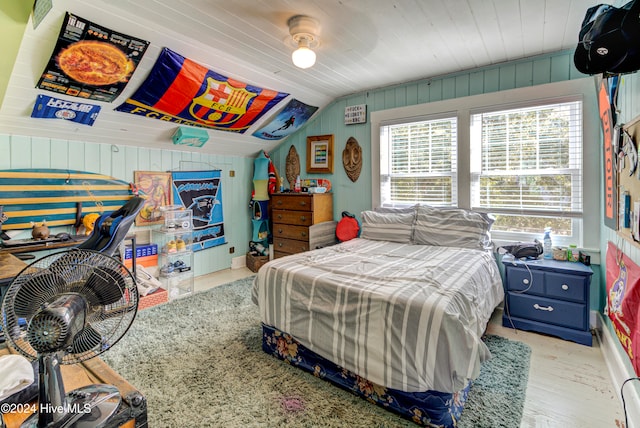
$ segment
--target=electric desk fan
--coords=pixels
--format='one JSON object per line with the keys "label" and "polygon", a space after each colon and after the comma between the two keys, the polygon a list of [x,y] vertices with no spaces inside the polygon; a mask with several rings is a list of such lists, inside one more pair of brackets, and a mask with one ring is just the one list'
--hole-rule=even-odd
{"label": "electric desk fan", "polygon": [[111,347],[125,334],[136,316],[138,303],[138,293],[135,280],[130,271],[116,259],[95,251],[74,249],[44,257],[27,266],[11,283],[4,298],[2,308],[3,329],[7,338],[15,349],[30,360],[39,360],[39,411],[24,422],[23,427],[103,427],[118,409],[122,399],[117,388],[111,385],[96,384],[76,389],[66,395],[59,365],[79,363],[97,356]]}

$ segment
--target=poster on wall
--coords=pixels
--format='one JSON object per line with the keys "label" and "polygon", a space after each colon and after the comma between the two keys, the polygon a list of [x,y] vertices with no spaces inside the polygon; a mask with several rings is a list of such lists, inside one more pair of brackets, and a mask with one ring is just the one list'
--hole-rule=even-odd
{"label": "poster on wall", "polygon": [[291,134],[299,129],[318,109],[318,107],[311,106],[303,103],[295,99],[291,100],[277,116],[265,126],[253,133],[253,136],[267,140],[279,140]]}
{"label": "poster on wall", "polygon": [[121,93],[143,56],[150,42],[119,33],[111,30],[67,12],[52,55],[38,83],[37,88],[72,96],[99,101],[111,102]]}
{"label": "poster on wall", "polygon": [[135,219],[135,226],[144,226],[164,223],[165,222],[159,207],[172,205],[171,173],[167,172],[149,171],[134,171],[134,184],[141,196],[145,198],[145,202]]}
{"label": "poster on wall", "polygon": [[623,348],[629,357],[636,374],[640,376],[640,268],[615,245],[609,241],[606,256],[606,288],[607,300],[605,310],[605,314],[609,316],[616,334]]}
{"label": "poster on wall", "polygon": [[91,126],[93,125],[101,109],[98,105],[65,100],[52,97],[45,95],[39,94],[36,99],[31,115],[33,118],[56,119],[61,119]]}
{"label": "poster on wall", "polygon": [[185,125],[243,133],[263,115],[285,98],[288,94],[250,85],[219,74],[164,47],[148,77],[133,95],[114,110]]}
{"label": "poster on wall", "polygon": [[603,134],[604,174],[604,222],[606,226],[617,231],[617,206],[618,194],[616,172],[614,154],[613,138],[614,130],[613,117],[611,111],[611,105],[607,86],[607,80],[599,76],[595,77],[597,89],[599,112]]}
{"label": "poster on wall", "polygon": [[193,251],[197,251],[226,243],[224,232],[222,201],[222,183],[220,169],[210,171],[176,171],[172,172],[173,203],[192,210],[193,228]]}

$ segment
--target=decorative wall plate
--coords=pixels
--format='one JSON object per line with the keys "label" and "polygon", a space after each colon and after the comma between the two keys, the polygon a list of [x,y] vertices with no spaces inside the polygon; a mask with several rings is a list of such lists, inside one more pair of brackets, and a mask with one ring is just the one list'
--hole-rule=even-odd
{"label": "decorative wall plate", "polygon": [[349,137],[342,155],[343,166],[347,175],[352,182],[356,182],[361,172],[363,162],[362,149],[354,137]]}

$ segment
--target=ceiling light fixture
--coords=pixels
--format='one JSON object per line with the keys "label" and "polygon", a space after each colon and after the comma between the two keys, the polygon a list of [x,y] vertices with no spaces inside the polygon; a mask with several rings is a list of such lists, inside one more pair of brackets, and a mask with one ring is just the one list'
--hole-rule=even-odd
{"label": "ceiling light fixture", "polygon": [[289,32],[291,36],[291,41],[297,48],[292,54],[292,60],[295,65],[300,68],[305,69],[314,65],[316,60],[316,54],[312,49],[319,46],[319,39],[317,34],[318,30],[318,22],[314,19],[307,16],[297,15],[292,17],[288,20]]}

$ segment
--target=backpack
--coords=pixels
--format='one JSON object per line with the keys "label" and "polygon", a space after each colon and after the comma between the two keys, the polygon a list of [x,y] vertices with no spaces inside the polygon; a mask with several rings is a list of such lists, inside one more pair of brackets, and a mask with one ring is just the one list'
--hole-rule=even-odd
{"label": "backpack", "polygon": [[344,242],[356,238],[359,234],[360,230],[360,226],[357,220],[354,215],[346,211],[343,211],[341,220],[339,220],[336,229],[336,237],[340,242]]}
{"label": "backpack", "polygon": [[640,0],[633,0],[619,8],[606,4],[599,4],[588,9],[583,20],[579,34],[579,41],[574,54],[574,64],[579,71],[586,74],[597,74],[601,73],[618,74],[634,72],[640,69],[640,45],[638,41],[640,37]]}

